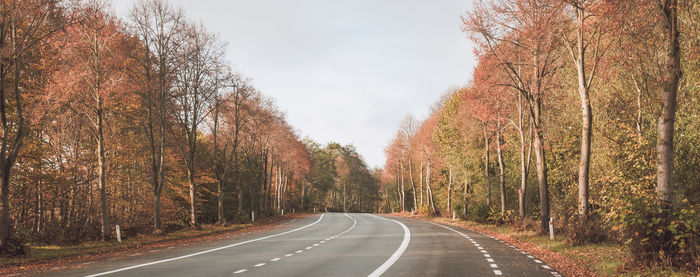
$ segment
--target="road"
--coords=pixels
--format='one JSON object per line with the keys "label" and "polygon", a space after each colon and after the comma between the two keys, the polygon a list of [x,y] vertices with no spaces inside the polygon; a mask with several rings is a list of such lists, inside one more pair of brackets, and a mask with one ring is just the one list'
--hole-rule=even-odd
{"label": "road", "polygon": [[174,247],[160,251],[152,251],[123,258],[117,258],[86,264],[77,269],[49,272],[51,276],[237,276],[245,277],[250,276],[561,276],[558,272],[532,256],[504,242],[477,232],[411,219],[368,214],[326,213],[289,221],[274,230],[245,234],[232,239]]}

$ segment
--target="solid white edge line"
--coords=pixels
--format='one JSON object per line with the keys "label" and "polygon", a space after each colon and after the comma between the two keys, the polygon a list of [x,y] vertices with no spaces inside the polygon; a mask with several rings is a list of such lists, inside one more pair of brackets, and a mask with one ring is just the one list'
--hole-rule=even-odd
{"label": "solid white edge line", "polygon": [[323,218],[325,214],[321,214],[318,220],[310,224],[288,231],[276,234],[266,236],[225,246],[215,248],[190,254],[162,260],[130,266],[108,271],[85,276],[90,277],[101,276],[129,270],[133,269],[152,265],[186,258],[199,255],[221,250],[236,246],[258,241],[275,237],[280,236],[301,230],[314,225],[320,222]]}
{"label": "solid white edge line", "polygon": [[367,276],[369,277],[376,277],[380,276],[394,264],[401,256],[408,246],[410,241],[411,235],[409,230],[406,225],[398,221],[377,216],[370,214],[366,214],[380,219],[394,222],[398,224],[403,228],[404,232],[404,236],[402,241],[399,247],[392,255],[392,256],[373,272]]}

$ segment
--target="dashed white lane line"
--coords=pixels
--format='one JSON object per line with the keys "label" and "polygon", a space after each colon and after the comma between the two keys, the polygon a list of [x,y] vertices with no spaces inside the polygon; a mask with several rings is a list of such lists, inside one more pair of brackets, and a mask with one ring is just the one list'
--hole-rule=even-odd
{"label": "dashed white lane line", "polygon": [[537,259],[533,260],[537,263],[541,263],[543,262]]}
{"label": "dashed white lane line", "polygon": [[487,258],[491,257],[490,254],[484,254],[484,257],[488,257]]}
{"label": "dashed white lane line", "polygon": [[530,255],[527,255],[528,258],[534,259],[534,256]]}
{"label": "dashed white lane line", "polygon": [[130,266],[86,276],[87,277],[93,277],[116,273],[142,267],[173,261],[191,257],[208,253],[225,249],[240,245],[258,241],[280,236],[298,231],[307,228],[316,224],[320,222],[323,218],[325,214],[321,214],[321,216],[314,222],[304,226],[284,232],[257,238],[224,246],[180,256],[161,260]]}
{"label": "dashed white lane line", "polygon": [[492,268],[498,268],[498,265],[494,263],[491,263],[490,266]]}
{"label": "dashed white lane line", "polygon": [[502,272],[499,270],[494,270],[494,274],[497,275],[502,275]]}
{"label": "dashed white lane line", "polygon": [[398,249],[394,252],[390,258],[386,261],[378,268],[367,277],[379,277],[395,263],[401,256],[407,248],[411,238],[411,234],[410,231],[406,225],[398,221],[377,216],[370,214],[369,215],[381,219],[393,222],[399,224],[403,228],[404,232],[404,236],[402,241]]}
{"label": "dashed white lane line", "polygon": [[[351,216],[349,216],[346,212],[345,216],[346,216],[353,220],[353,223],[351,227],[338,234],[335,235],[327,239],[326,240],[331,240],[329,239],[335,238],[348,232],[354,228],[357,224],[357,220],[356,220]],[[254,265],[254,267],[260,267],[266,265],[266,263],[261,263]],[[244,269],[237,271],[233,273],[241,273],[247,271],[246,269]],[[278,261],[282,258],[274,258],[269,261],[276,262],[274,261]],[[290,253],[283,256],[288,257],[289,257],[295,254],[291,253]],[[299,251],[295,251],[295,253],[301,253],[305,251],[303,250],[297,250]],[[308,250],[312,248],[312,246],[311,246],[304,248]],[[312,245],[315,246],[319,246],[318,242],[317,244]],[[325,242],[325,239],[324,241],[321,241],[321,243]]]}
{"label": "dashed white lane line", "polygon": [[235,271],[234,274],[239,274],[247,271],[247,269],[240,269],[242,270]]}
{"label": "dashed white lane line", "polygon": [[552,268],[546,265],[542,265],[543,268],[547,269],[551,269]]}
{"label": "dashed white lane line", "polygon": [[492,263],[494,263],[494,260],[491,258],[487,258],[487,262]]}

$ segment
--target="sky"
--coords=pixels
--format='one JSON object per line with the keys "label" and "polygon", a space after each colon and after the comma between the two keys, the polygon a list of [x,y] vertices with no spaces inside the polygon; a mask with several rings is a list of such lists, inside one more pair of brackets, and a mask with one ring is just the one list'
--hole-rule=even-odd
{"label": "sky", "polygon": [[[353,144],[371,167],[383,167],[385,160],[384,149],[396,133],[402,119],[409,115],[419,120],[425,119],[433,105],[448,89],[466,84],[472,74],[475,63],[472,42],[461,30],[460,18],[471,6],[471,0],[331,0],[171,0],[172,4],[181,6],[190,20],[203,22],[206,27],[228,43],[226,58],[235,70],[252,79],[252,84],[264,94],[273,97],[277,106],[286,114],[286,118],[302,138],[307,136],[320,143],[337,142],[343,144]],[[126,19],[135,0],[113,0],[112,6],[117,15]]]}

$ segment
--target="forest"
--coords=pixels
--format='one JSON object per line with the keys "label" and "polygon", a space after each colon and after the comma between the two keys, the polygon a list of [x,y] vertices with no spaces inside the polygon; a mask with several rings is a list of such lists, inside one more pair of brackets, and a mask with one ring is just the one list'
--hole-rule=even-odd
{"label": "forest", "polygon": [[136,0],[127,18],[119,18],[109,9],[111,3],[100,1],[56,0],[0,0],[0,112],[2,135],[0,150],[1,185],[0,190],[0,254],[19,255],[26,253],[27,244],[71,245],[92,241],[114,241],[115,225],[120,225],[123,234],[161,234],[187,228],[245,222],[294,211],[375,211],[379,201],[379,170],[370,170],[354,146],[335,143],[322,145],[300,135],[287,121],[275,102],[254,87],[251,77],[235,72],[225,58],[227,44],[200,22],[188,18],[182,9],[163,0]]}
{"label": "forest", "polygon": [[449,89],[431,108],[428,117],[419,121],[407,115],[386,148],[387,159],[381,176],[383,201],[379,209],[384,212],[400,211],[452,216],[475,221],[547,233],[550,219],[570,245],[588,245],[600,242],[613,242],[626,247],[637,264],[698,268],[700,223],[700,33],[700,2],[680,0],[646,0],[632,1],[598,0],[480,0],[460,18],[464,36],[473,41],[478,62],[466,85]]}

